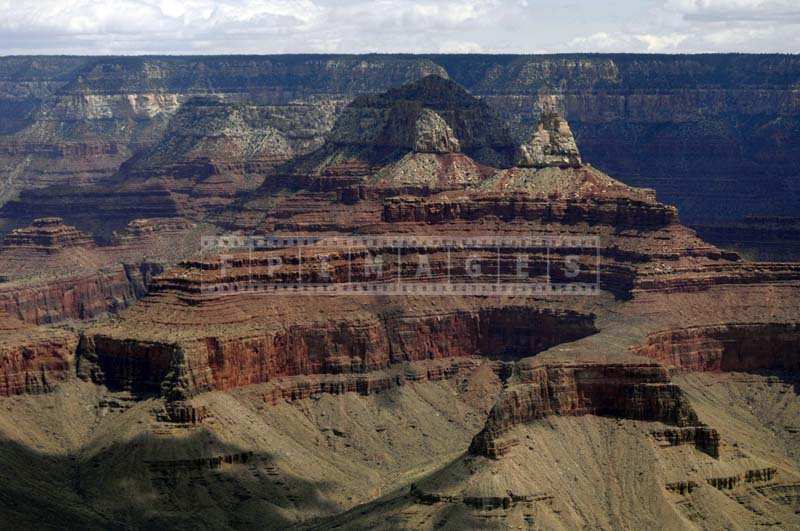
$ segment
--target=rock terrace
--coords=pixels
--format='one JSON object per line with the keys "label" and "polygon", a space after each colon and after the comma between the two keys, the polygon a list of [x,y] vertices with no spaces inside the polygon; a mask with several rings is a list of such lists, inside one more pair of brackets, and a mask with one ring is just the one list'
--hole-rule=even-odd
{"label": "rock terrace", "polygon": [[[12,248],[34,255],[42,249],[61,257],[33,265],[53,272],[76,248],[91,259],[80,283],[73,273],[35,281],[18,272],[8,288],[0,283],[0,397],[14,406],[0,421],[0,433],[22,448],[39,444],[21,425],[35,420],[73,437],[61,484],[93,514],[69,511],[70,519],[94,527],[164,525],[288,525],[481,528],[494,521],[519,527],[534,520],[548,527],[686,527],[689,521],[726,525],[799,525],[794,503],[800,478],[796,441],[787,436],[800,409],[794,382],[798,366],[800,268],[796,263],[752,262],[707,243],[680,223],[676,209],[657,200],[653,190],[631,187],[583,162],[567,121],[549,112],[518,151],[498,113],[451,81],[436,74],[383,93],[357,97],[341,112],[325,142],[295,157],[289,137],[264,126],[265,115],[211,98],[189,100],[178,110],[161,142],[134,157],[84,201],[118,224],[108,246],[91,245],[88,236],[54,218],[12,232],[0,259]],[[321,282],[316,268],[325,261],[327,286],[342,287],[358,281],[379,288],[417,272],[413,254],[387,263],[386,276],[374,279],[366,266],[373,252],[395,255],[392,245],[343,245],[351,235],[439,241],[414,247],[427,258],[428,273],[419,283],[470,282],[470,268],[451,265],[472,258],[500,284],[518,273],[517,255],[524,252],[529,282],[597,284],[593,295],[503,293],[492,295],[277,294],[249,288],[254,280],[286,285]],[[193,252],[186,239],[222,231],[283,236],[289,242],[269,249]],[[447,238],[501,236],[517,239],[517,245],[496,252],[442,243]],[[69,431],[49,410],[68,407],[84,431]],[[549,247],[544,237],[590,239],[595,247]],[[63,454],[61,438],[41,435],[49,459]],[[577,257],[583,267],[571,278],[567,264]],[[18,461],[33,470],[37,457],[26,455]],[[301,248],[291,241],[312,236],[316,242]],[[200,498],[208,504],[188,507],[182,500]],[[47,324],[83,320],[72,327]],[[49,501],[71,509],[73,501]]]}

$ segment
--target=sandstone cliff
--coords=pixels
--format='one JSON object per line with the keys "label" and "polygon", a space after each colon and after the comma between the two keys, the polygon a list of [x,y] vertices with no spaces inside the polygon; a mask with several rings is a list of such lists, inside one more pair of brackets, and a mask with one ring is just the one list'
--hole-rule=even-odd
{"label": "sandstone cliff", "polygon": [[299,153],[319,146],[341,104],[360,94],[373,93],[431,74],[448,75],[513,123],[517,144],[529,139],[542,109],[560,109],[574,130],[586,159],[627,183],[656,189],[661,199],[680,208],[686,221],[737,220],[748,214],[797,215],[796,187],[792,184],[798,170],[797,99],[794,92],[800,68],[796,57],[768,55],[649,56],[645,55],[465,56],[394,56],[338,57],[334,56],[174,58],[4,58],[0,67],[0,107],[8,117],[0,131],[0,151],[3,160],[2,201],[24,189],[58,183],[93,183],[109,175],[138,150],[155,145],[166,128],[170,116],[191,96],[217,93],[227,101],[267,105],[290,124],[290,142]]}

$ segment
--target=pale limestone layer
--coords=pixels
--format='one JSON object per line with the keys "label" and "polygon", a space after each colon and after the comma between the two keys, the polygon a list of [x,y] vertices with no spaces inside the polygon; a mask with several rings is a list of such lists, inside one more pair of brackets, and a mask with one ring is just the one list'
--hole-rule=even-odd
{"label": "pale limestone layer", "polygon": [[516,165],[522,167],[532,167],[569,166],[576,167],[582,164],[580,154],[572,132],[566,120],[554,113],[548,113],[543,115],[534,133],[529,141],[519,146],[517,154]]}
{"label": "pale limestone layer", "polygon": [[442,117],[435,112],[428,109],[423,109],[416,121],[414,135],[414,143],[413,148],[415,152],[440,154],[460,152],[460,144],[452,129]]}

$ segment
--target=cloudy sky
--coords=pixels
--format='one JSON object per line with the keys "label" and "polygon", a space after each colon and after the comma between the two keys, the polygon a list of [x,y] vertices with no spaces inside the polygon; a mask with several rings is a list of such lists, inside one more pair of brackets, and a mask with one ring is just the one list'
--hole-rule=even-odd
{"label": "cloudy sky", "polygon": [[19,54],[265,53],[458,52],[533,53],[580,51],[615,52],[800,52],[800,0],[324,0],[0,0],[0,55]]}

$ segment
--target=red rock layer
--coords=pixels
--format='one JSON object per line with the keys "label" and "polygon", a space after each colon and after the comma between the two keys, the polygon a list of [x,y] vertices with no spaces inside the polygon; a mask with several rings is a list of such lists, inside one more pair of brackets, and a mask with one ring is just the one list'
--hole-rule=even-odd
{"label": "red rock layer", "polygon": [[31,226],[14,230],[5,237],[0,248],[0,253],[18,252],[41,253],[56,253],[64,249],[78,247],[92,248],[95,244],[90,237],[71,226],[65,225],[61,218],[53,217],[51,218],[39,218],[33,221]]}
{"label": "red rock layer", "polygon": [[669,267],[657,266],[643,268],[631,288],[633,293],[640,292],[655,291],[670,293],[701,291],[715,285],[734,285],[775,283],[800,280],[800,263],[758,262],[746,262],[734,263],[719,261],[720,262],[679,264]]}
{"label": "red rock layer", "polygon": [[200,246],[197,238],[192,236],[192,224],[183,220],[139,220],[124,231],[114,246],[96,246],[91,238],[74,227],[65,225],[60,218],[41,218],[34,221],[31,226],[15,230],[8,234],[0,248],[0,308],[19,319],[32,324],[53,323],[66,320],[85,320],[122,309],[144,294],[153,275],[162,272],[164,263],[172,263]]}
{"label": "red rock layer", "polygon": [[633,349],[636,354],[658,360],[662,364],[684,371],[738,371],[771,370],[800,371],[800,323],[749,323],[681,328],[650,334],[644,344]]}
{"label": "red rock layer", "polygon": [[[493,407],[483,430],[474,437],[469,452],[497,459],[515,445],[515,440],[503,437],[513,426],[532,422],[550,415],[575,415],[594,414],[649,421],[657,421],[681,427],[701,425],[697,416],[679,387],[670,383],[667,371],[661,365],[607,364],[552,365],[520,367],[522,383],[504,392]],[[704,432],[699,438],[695,435],[695,441],[699,448],[713,456],[719,456],[719,435]]]}
{"label": "red rock layer", "polygon": [[74,369],[74,359],[77,343],[77,335],[63,330],[45,329],[29,326],[9,317],[0,308],[0,396],[10,396],[24,393],[29,394],[50,391],[56,383],[72,378]]}
{"label": "red rock layer", "polygon": [[145,292],[148,273],[148,267],[144,264],[141,268],[129,267],[120,267],[115,273],[100,272],[31,284],[11,284],[7,287],[0,286],[0,309],[28,323],[37,324],[55,323],[66,320],[86,320],[125,308]]}
{"label": "red rock layer", "polygon": [[541,199],[522,193],[513,194],[477,193],[458,195],[451,193],[429,198],[403,197],[388,199],[384,204],[383,219],[388,222],[414,222],[437,223],[458,220],[475,220],[491,216],[504,220],[532,220],[547,223],[560,223],[569,225],[583,223],[642,228],[665,226],[677,220],[677,212],[674,207],[637,201],[625,198],[607,200],[599,199],[574,201]]}
{"label": "red rock layer", "polygon": [[580,338],[595,332],[591,317],[574,312],[553,312],[549,310],[512,306],[450,312],[423,316],[383,313],[376,309],[355,320],[330,317],[323,322],[286,321],[279,327],[256,332],[236,334],[228,338],[208,336],[172,342],[139,341],[98,332],[87,335],[78,351],[86,367],[96,367],[84,373],[110,386],[135,390],[164,391],[168,393],[175,387],[179,392],[189,394],[211,389],[225,390],[269,381],[286,376],[324,374],[358,374],[388,368],[398,363],[479,355],[494,359],[513,359],[534,354],[555,344]]}

